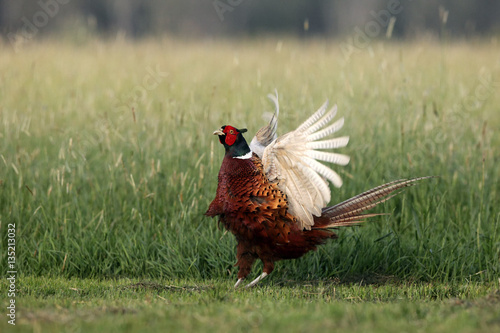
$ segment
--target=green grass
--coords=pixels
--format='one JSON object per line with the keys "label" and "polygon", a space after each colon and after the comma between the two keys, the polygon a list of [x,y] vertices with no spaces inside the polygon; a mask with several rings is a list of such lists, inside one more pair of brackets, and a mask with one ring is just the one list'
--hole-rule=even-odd
{"label": "green grass", "polygon": [[[443,44],[427,42],[393,44],[373,41],[371,50],[361,50],[346,61],[337,42],[329,41],[268,40],[184,42],[167,39],[134,43],[90,41],[81,46],[52,41],[29,43],[17,54],[5,43],[0,54],[0,266],[7,272],[7,224],[16,223],[17,305],[20,330],[68,330],[68,323],[84,331],[138,331],[146,324],[152,328],[226,330],[239,328],[294,331],[339,327],[345,330],[405,331],[472,331],[499,330],[498,294],[500,270],[499,127],[500,47],[494,42]],[[281,96],[280,134],[293,129],[328,98],[347,122],[339,135],[349,135],[352,141],[342,152],[352,156],[348,167],[335,167],[345,181],[342,189],[333,189],[332,204],[387,181],[407,177],[430,175],[441,176],[414,186],[376,211],[393,214],[373,219],[363,227],[339,230],[340,238],[297,260],[278,263],[272,275],[251,291],[231,291],[236,278],[234,239],[203,214],[214,195],[223,150],[211,133],[225,123],[248,128],[252,134],[263,125],[262,112],[273,108],[265,96],[276,88]],[[2,279],[1,304],[8,304],[6,279]],[[255,265],[251,278],[260,273],[261,264]],[[4,318],[0,322],[0,329],[10,328]]]}
{"label": "green grass", "polygon": [[[372,284],[344,283],[337,281],[291,281],[275,284],[271,283],[249,290],[233,290],[231,281],[207,280],[196,282],[189,280],[163,280],[156,281],[132,279],[113,280],[49,278],[28,277],[23,280],[21,306],[18,312],[19,319],[15,328],[17,332],[32,331],[68,332],[79,330],[86,332],[110,332],[161,331],[190,332],[195,331],[226,332],[243,331],[302,332],[332,330],[343,332],[364,332],[368,331],[385,332],[448,332],[499,331],[500,309],[500,295],[498,291],[488,294],[493,289],[479,283],[457,284],[428,284],[387,281]],[[3,321],[0,328],[10,328]]]}

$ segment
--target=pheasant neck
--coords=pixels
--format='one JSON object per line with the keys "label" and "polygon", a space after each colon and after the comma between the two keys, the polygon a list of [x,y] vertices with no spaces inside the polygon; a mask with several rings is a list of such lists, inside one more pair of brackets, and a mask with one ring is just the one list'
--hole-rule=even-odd
{"label": "pheasant neck", "polygon": [[234,158],[245,159],[251,158],[252,154],[252,152],[247,143],[245,139],[241,136],[234,144],[230,146],[226,146],[226,155],[228,155]]}

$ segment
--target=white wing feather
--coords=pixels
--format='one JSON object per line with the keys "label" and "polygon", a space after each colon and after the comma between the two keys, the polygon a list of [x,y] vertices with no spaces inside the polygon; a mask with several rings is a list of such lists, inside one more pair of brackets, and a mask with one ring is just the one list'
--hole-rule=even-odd
{"label": "white wing feather", "polygon": [[311,116],[295,130],[280,137],[276,135],[277,118],[279,111],[277,96],[269,95],[277,107],[275,115],[268,126],[262,128],[253,139],[250,148],[262,158],[264,169],[269,180],[278,182],[278,187],[287,195],[290,213],[296,216],[302,228],[309,229],[314,225],[314,216],[320,216],[322,209],[329,203],[331,196],[327,180],[337,187],[342,186],[342,181],[339,175],[328,167],[317,160],[342,165],[349,164],[349,157],[341,154],[319,151],[315,149],[332,149],[345,147],[350,139],[346,136],[322,141],[318,141],[338,131],[344,124],[343,117],[329,126],[337,111],[337,105],[327,112],[328,100]]}

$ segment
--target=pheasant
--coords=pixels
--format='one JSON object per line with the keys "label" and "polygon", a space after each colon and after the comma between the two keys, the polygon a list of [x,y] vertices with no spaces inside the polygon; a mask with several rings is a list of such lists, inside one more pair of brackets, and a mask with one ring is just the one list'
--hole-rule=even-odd
{"label": "pheasant", "polygon": [[235,235],[237,242],[237,253],[238,279],[234,287],[238,287],[251,271],[253,263],[259,258],[263,263],[263,273],[245,287],[252,287],[272,272],[276,261],[298,258],[329,240],[339,237],[332,230],[340,227],[357,225],[365,219],[381,214],[363,214],[368,210],[398,194],[400,190],[428,177],[398,180],[378,186],[331,207],[327,207],[331,197],[328,181],[338,188],[343,182],[337,173],[318,161],[344,165],[348,164],[349,156],[321,150],[346,147],[349,138],[345,136],[326,140],[320,140],[340,130],[345,122],[342,118],[330,124],[337,112],[336,105],[327,112],[328,101],[295,130],[279,137],[276,133],[279,111],[278,93],[267,96],[275,103],[276,111],[269,124],[258,131],[249,146],[243,135],[248,129],[240,129],[226,124],[214,132],[225,149],[225,154],[218,176],[218,186],[215,198],[211,203],[205,215],[212,217],[218,216],[225,228]]}

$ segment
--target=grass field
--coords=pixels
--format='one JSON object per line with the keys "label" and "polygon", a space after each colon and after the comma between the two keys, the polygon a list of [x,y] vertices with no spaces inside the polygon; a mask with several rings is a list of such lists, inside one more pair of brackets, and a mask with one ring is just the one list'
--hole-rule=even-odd
{"label": "grass field", "polygon": [[[500,331],[500,149],[500,46],[497,41],[388,43],[373,41],[368,49],[355,50],[348,58],[338,42],[325,40],[182,41],[167,39],[132,43],[121,41],[87,41],[82,45],[51,41],[32,41],[16,53],[7,42],[0,46],[0,262],[5,278],[9,269],[8,254],[9,224],[15,224],[16,326],[8,324],[9,280],[0,280],[1,331],[38,332],[138,332],[143,330],[192,331],[320,331],[335,328],[348,332],[487,332]],[[211,133],[225,123],[249,129],[248,139],[265,123],[261,114],[274,108],[265,96],[278,89],[281,106],[279,134],[293,129],[328,98],[347,122],[339,135],[350,135],[351,141],[342,152],[352,156],[349,166],[335,168],[345,181],[342,189],[333,189],[332,205],[386,181],[407,177],[438,175],[376,209],[393,214],[375,218],[363,227],[339,230],[340,238],[297,260],[278,263],[272,275],[252,290],[232,290],[236,277],[234,239],[203,214],[214,195],[223,149]],[[261,264],[256,265],[250,279],[260,274]]]}

